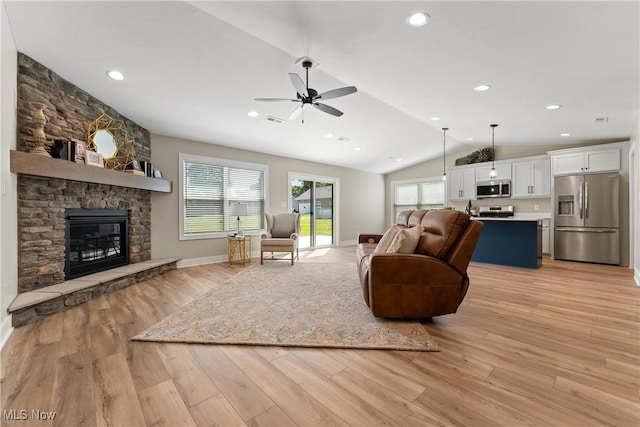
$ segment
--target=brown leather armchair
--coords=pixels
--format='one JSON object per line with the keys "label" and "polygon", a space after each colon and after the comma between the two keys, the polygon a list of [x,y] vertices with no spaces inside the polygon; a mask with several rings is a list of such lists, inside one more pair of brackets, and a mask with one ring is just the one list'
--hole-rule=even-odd
{"label": "brown leather armchair", "polygon": [[375,317],[396,318],[427,318],[456,312],[468,289],[469,281],[466,271],[483,227],[482,222],[471,220],[468,214],[452,210],[418,210],[400,212],[396,224],[402,227],[422,227],[420,237],[414,253],[373,253],[383,235],[363,234],[358,237],[357,256],[357,265],[365,301]]}

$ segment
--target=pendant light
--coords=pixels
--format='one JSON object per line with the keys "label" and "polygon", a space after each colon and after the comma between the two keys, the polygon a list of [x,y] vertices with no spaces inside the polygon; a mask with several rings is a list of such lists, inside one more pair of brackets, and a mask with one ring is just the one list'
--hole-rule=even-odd
{"label": "pendant light", "polygon": [[446,181],[447,178],[446,173],[446,132],[449,128],[442,128],[443,132],[443,170],[442,181]]}
{"label": "pendant light", "polygon": [[495,128],[499,125],[497,124],[491,124],[490,126],[492,129],[492,167],[490,173],[490,178],[494,178],[497,177],[497,173],[495,169],[494,163],[495,157],[495,145],[494,136]]}

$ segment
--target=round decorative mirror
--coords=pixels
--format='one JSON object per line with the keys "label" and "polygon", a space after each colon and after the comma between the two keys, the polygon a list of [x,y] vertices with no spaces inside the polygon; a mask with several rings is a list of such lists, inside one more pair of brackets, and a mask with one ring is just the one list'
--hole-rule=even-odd
{"label": "round decorative mirror", "polygon": [[114,158],[117,154],[118,148],[115,140],[113,136],[109,131],[105,130],[98,130],[93,137],[93,143],[96,147],[97,151],[102,154],[104,159],[106,160]]}
{"label": "round decorative mirror", "polygon": [[87,149],[102,154],[105,162],[105,168],[120,170],[125,170],[127,165],[135,160],[135,153],[134,140],[130,137],[122,120],[117,120],[112,118],[106,114],[102,114],[93,122],[89,124],[87,135]]}

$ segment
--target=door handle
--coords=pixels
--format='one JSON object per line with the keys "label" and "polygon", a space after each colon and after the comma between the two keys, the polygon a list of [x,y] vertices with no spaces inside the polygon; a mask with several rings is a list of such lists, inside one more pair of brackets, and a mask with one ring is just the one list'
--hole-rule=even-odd
{"label": "door handle", "polygon": [[601,229],[579,228],[556,228],[555,231],[562,232],[578,232],[582,233],[586,232],[591,233],[614,233],[617,231],[613,229]]}
{"label": "door handle", "polygon": [[588,218],[589,216],[589,191],[588,182],[585,182],[585,218]]}
{"label": "door handle", "polygon": [[581,183],[580,185],[578,197],[578,202],[579,218],[582,219],[583,217],[583,187],[584,183]]}

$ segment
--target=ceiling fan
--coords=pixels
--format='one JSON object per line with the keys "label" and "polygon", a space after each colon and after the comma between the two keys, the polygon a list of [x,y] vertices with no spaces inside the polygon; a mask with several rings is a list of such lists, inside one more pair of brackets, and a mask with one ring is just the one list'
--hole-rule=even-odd
{"label": "ceiling fan", "polygon": [[[296,99],[282,98],[255,98],[256,101],[273,101],[296,102],[301,104],[289,115],[289,120],[294,120],[301,114],[304,106],[308,104],[324,112],[337,117],[343,116],[343,112],[331,106],[318,102],[351,94],[356,92],[357,88],[353,86],[344,87],[327,91],[319,94],[315,89],[309,88],[309,68],[313,68],[314,64],[310,58],[305,57],[302,61],[302,66],[306,72],[306,84],[298,74],[293,73],[289,73],[289,77],[296,91]],[[304,117],[301,122],[304,123]]]}

